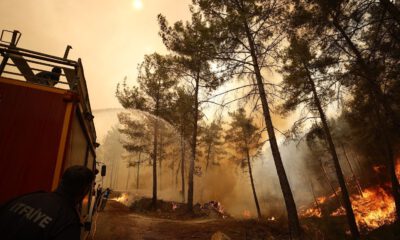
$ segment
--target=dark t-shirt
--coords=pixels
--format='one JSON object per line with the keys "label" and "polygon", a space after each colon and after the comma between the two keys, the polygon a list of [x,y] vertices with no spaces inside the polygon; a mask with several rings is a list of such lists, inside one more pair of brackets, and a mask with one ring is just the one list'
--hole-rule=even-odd
{"label": "dark t-shirt", "polygon": [[24,240],[38,239],[53,240],[80,240],[80,220],[72,202],[62,193],[53,192],[51,193],[34,193],[20,197],[8,203],[0,209],[0,239],[5,240],[17,239]]}

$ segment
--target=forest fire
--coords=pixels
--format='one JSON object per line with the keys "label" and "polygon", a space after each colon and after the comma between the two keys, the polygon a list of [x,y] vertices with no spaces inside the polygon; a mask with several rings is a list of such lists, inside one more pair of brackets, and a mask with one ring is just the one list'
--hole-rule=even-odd
{"label": "forest fire", "polygon": [[[395,218],[395,206],[393,198],[384,187],[371,187],[363,190],[362,195],[356,194],[351,195],[351,200],[356,220],[359,227],[367,231],[378,228],[380,226],[394,222]],[[302,211],[301,216],[304,217],[316,217],[321,218],[322,216],[321,210],[319,206],[315,206]],[[345,215],[345,211],[343,207],[339,207],[328,215],[333,216],[340,216]],[[327,198],[323,197],[317,200],[321,205],[325,202]],[[328,197],[328,199],[333,198],[334,195]],[[323,201],[318,201],[323,199]]]}
{"label": "forest fire", "polygon": [[309,208],[302,211],[301,212],[301,216],[304,217],[316,217],[321,218],[322,216],[322,215],[321,211],[319,207],[314,206],[314,207]]}
{"label": "forest fire", "polygon": [[111,199],[121,203],[126,204],[128,200],[128,194],[124,193],[123,193],[118,197]]}
{"label": "forest fire", "polygon": [[384,188],[380,187],[371,187],[363,191],[363,197],[354,194],[351,198],[355,216],[357,222],[360,228],[365,228],[368,230],[377,228],[385,224],[394,222],[395,218],[395,204],[393,198]]}
{"label": "forest fire", "polygon": [[[375,229],[386,224],[394,223],[395,219],[395,205],[394,200],[390,192],[391,188],[390,182],[385,184],[369,187],[362,190],[362,194],[359,193],[350,195],[351,201],[356,221],[359,228],[368,231]],[[334,199],[335,195],[340,196],[340,192],[339,189],[336,193],[327,197],[323,196],[315,199],[314,206],[303,210],[300,213],[302,217],[313,217],[322,218],[323,216],[321,209],[326,209],[326,204],[328,204],[328,200]],[[344,208],[341,206],[328,214],[331,216],[344,216],[346,213]],[[381,165],[373,166],[373,171],[379,174],[385,171],[385,166]],[[398,157],[396,163],[396,174],[399,179],[400,177],[400,157]]]}

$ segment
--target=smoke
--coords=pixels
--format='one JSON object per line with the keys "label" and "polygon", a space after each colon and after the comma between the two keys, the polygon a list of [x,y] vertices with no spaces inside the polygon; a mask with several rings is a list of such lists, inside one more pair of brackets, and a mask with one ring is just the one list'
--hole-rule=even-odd
{"label": "smoke", "polygon": [[[115,122],[116,116],[119,111],[113,109],[108,111],[101,111],[101,114],[96,115],[96,125],[104,127],[112,119],[114,124],[108,127],[108,132],[102,136],[101,146],[97,150],[98,160],[107,164],[108,172],[103,181],[105,187],[110,187],[117,191],[126,191],[131,193],[131,198],[135,198],[140,196],[151,197],[152,193],[152,166],[146,161],[140,166],[139,179],[139,186],[137,186],[137,166],[128,166],[129,158],[125,157],[128,153],[123,148],[121,142],[123,136],[117,131],[121,126]],[[245,210],[251,211],[252,216],[257,216],[249,178],[248,171],[242,169],[226,157],[220,161],[220,165],[211,165],[206,172],[203,166],[201,176],[195,176],[195,190],[194,197],[196,202],[203,203],[213,200],[221,202],[227,213],[240,218]],[[263,154],[252,161],[253,171],[256,190],[262,211],[266,216],[275,215],[282,212],[284,206],[279,184],[269,148],[265,147]],[[177,169],[179,159],[177,154],[175,158],[167,159],[158,174],[158,195],[161,199],[173,201],[182,201],[181,188],[181,176]],[[294,150],[292,146],[284,146],[281,151],[289,177],[296,175],[295,170],[302,171],[300,161],[301,156],[293,154]],[[292,190],[299,188],[299,179],[290,178]],[[186,154],[186,166],[189,165],[190,152]],[[302,196],[302,194],[295,192],[295,196]],[[141,114],[135,110],[132,114]],[[106,132],[103,128],[97,132]],[[132,159],[138,157],[132,154]],[[171,167],[171,161],[176,162]],[[187,168],[186,170],[186,185],[187,181]],[[128,114],[131,111],[122,111]]]}
{"label": "smoke", "polygon": [[[200,202],[206,202],[211,200],[220,201],[228,213],[236,217],[243,217],[244,211],[250,211],[252,217],[257,216],[248,170],[239,168],[229,161],[226,161],[219,166],[212,168],[201,177],[196,178],[195,199]],[[265,146],[262,155],[252,160],[253,176],[256,190],[262,214],[266,217],[284,217],[285,209],[284,201],[275,167],[269,147]],[[296,202],[299,206],[309,203],[313,201],[309,189],[305,188],[306,183],[305,172],[305,165],[303,161],[304,154],[293,144],[288,145],[281,145],[281,153],[285,168],[293,193]]]}
{"label": "smoke", "polygon": [[[249,175],[247,168],[241,168],[227,156],[223,156],[218,161],[218,165],[212,163],[206,171],[204,162],[200,161],[196,162],[196,166],[202,167],[200,176],[195,175],[194,198],[195,202],[204,203],[212,200],[221,202],[226,212],[235,217],[243,217],[244,211],[249,211],[252,217],[257,216]],[[130,159],[125,156],[129,155],[123,148],[121,142],[122,137],[118,130],[121,126],[117,124],[109,127],[108,132],[101,141],[101,146],[98,150],[98,160],[107,164],[108,172],[103,185],[117,191],[130,192],[130,201],[143,196],[152,197],[152,167],[148,161],[144,161],[140,166],[139,179],[139,184],[137,188],[137,166],[127,166]],[[298,145],[293,142],[286,144],[280,144],[280,151],[286,172],[297,207],[299,211],[313,202],[312,185],[317,196],[329,194],[327,185],[325,181],[317,178],[315,172],[322,171],[312,166],[319,164],[312,156],[305,144]],[[264,217],[286,218],[286,210],[275,166],[268,142],[266,142],[260,155],[252,159],[253,177],[261,211]],[[181,185],[181,174],[178,168],[180,159],[179,148],[180,150],[179,139],[175,133],[173,144],[168,147],[165,159],[162,164],[161,172],[158,165],[158,197],[163,200],[182,202]],[[188,150],[185,159],[187,168],[189,165],[190,154]],[[341,161],[342,167],[347,175],[348,171],[346,162]],[[186,167],[185,172],[186,183],[185,194],[187,198],[187,176],[188,170]],[[329,179],[335,181],[334,173],[330,173]],[[131,153],[131,160],[135,160],[138,156]],[[138,112],[123,111],[132,114],[142,114]],[[111,115],[116,115],[116,111],[110,111]],[[103,119],[97,117],[98,122]],[[109,120],[110,116],[103,118]],[[330,161],[325,158],[325,163]]]}

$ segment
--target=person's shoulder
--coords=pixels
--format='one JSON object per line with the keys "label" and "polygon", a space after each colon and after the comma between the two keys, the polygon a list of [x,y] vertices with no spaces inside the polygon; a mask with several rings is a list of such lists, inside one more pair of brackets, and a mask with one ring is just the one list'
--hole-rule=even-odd
{"label": "person's shoulder", "polygon": [[20,197],[16,199],[16,201],[26,203],[35,207],[41,208],[53,213],[62,212],[62,214],[67,214],[71,216],[74,216],[74,208],[72,204],[64,197],[54,192],[34,192],[36,193],[31,193]]}
{"label": "person's shoulder", "polygon": [[34,192],[26,193],[25,194],[18,196],[8,201],[11,202],[25,200],[36,199],[36,198],[40,199],[47,196],[50,193],[43,191],[38,191]]}
{"label": "person's shoulder", "polygon": [[16,198],[16,200],[23,201],[29,201],[31,200],[36,202],[38,200],[44,204],[48,203],[49,201],[53,202],[54,200],[55,202],[59,201],[59,197],[55,194],[53,192],[49,192],[39,191],[37,192],[29,193]]}

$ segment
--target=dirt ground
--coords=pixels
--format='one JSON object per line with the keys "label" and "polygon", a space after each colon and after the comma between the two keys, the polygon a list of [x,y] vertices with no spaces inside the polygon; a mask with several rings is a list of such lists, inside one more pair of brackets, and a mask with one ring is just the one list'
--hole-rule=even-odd
{"label": "dirt ground", "polygon": [[161,239],[165,240],[180,239],[210,239],[214,233],[220,231],[227,235],[232,240],[240,239],[263,240],[280,240],[289,239],[286,235],[278,232],[279,226],[274,227],[264,222],[259,222],[255,220],[215,219],[176,220],[167,219],[163,219],[136,214],[131,212],[125,205],[111,200],[108,203],[104,211],[97,214],[94,219],[94,223],[91,238],[93,240],[115,240],[119,239],[130,240],[156,240]]}

